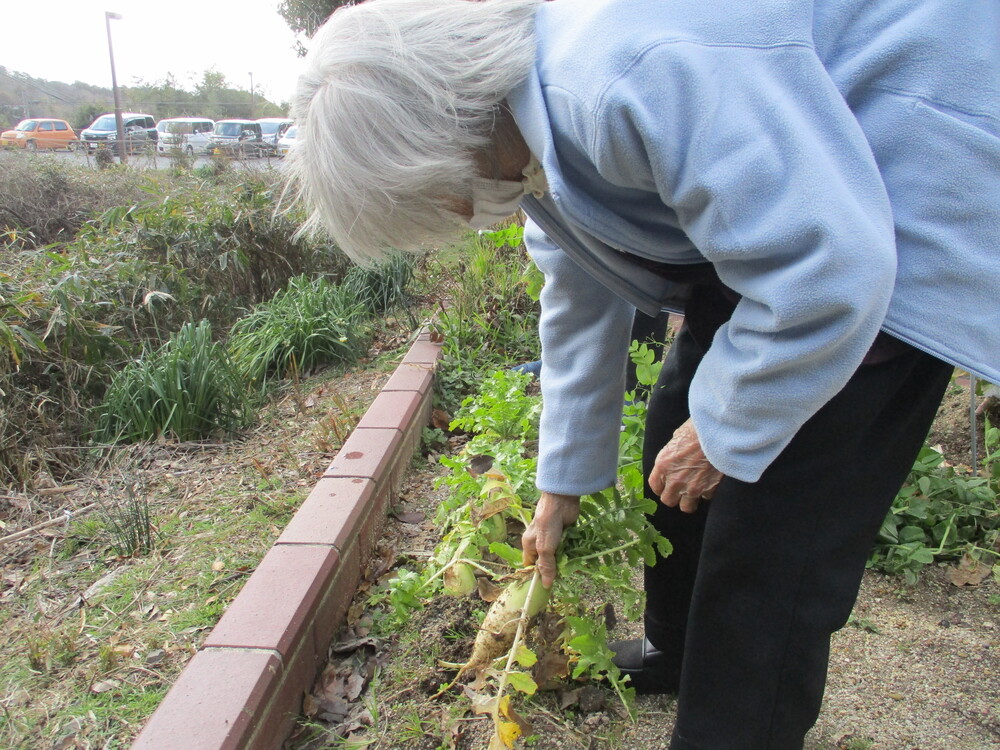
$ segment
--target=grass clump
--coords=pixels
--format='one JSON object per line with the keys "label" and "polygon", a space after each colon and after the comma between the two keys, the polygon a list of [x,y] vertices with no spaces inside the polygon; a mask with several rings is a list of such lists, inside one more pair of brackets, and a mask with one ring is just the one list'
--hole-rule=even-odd
{"label": "grass clump", "polygon": [[249,425],[254,410],[243,380],[229,358],[224,346],[212,340],[211,327],[206,320],[198,324],[186,324],[159,349],[126,367],[113,381],[100,408],[100,415],[95,436],[101,443],[136,442],[167,436],[181,441],[202,439],[218,434],[231,435]]}
{"label": "grass clump", "polygon": [[131,557],[153,551],[156,540],[156,534],[151,512],[149,498],[140,488],[126,485],[123,497],[116,501],[99,501],[102,524],[111,549],[119,557]]}
{"label": "grass clump", "polygon": [[353,363],[364,352],[368,334],[364,324],[364,309],[347,287],[333,283],[325,278],[310,279],[305,276],[298,276],[290,280],[286,288],[278,293],[269,301],[261,304],[234,325],[229,341],[233,359],[239,370],[248,381],[263,384],[270,376],[283,377],[305,375],[324,365]]}
{"label": "grass clump", "polygon": [[385,261],[367,266],[354,266],[347,273],[342,283],[347,293],[354,297],[369,315],[381,315],[406,302],[408,288],[414,274],[414,261],[412,256],[395,253],[389,256]]}

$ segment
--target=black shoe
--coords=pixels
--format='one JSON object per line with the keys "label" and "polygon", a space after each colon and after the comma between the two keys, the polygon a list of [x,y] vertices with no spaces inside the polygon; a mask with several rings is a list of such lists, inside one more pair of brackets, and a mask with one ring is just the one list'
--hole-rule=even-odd
{"label": "black shoe", "polygon": [[638,694],[676,694],[679,688],[680,672],[679,659],[657,649],[644,637],[635,639],[611,642],[608,647],[616,654],[612,661],[621,671],[622,676],[628,675],[630,679],[627,685],[635,688]]}

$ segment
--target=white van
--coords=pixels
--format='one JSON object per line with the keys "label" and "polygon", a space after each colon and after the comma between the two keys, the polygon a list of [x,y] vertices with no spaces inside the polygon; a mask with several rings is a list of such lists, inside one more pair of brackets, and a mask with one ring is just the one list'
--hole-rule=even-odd
{"label": "white van", "polygon": [[215,121],[207,118],[185,117],[163,119],[156,125],[159,133],[157,144],[157,152],[161,155],[169,154],[172,150],[177,149],[189,156],[205,154],[215,125]]}

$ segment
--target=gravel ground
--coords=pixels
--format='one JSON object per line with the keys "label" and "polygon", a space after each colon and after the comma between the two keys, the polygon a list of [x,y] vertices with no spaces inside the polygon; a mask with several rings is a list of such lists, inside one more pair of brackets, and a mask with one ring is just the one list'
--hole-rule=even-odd
{"label": "gravel ground", "polygon": [[827,696],[819,723],[813,731],[809,748],[835,747],[846,736],[872,740],[871,747],[883,750],[981,750],[1000,747],[1000,607],[995,601],[998,589],[995,583],[961,589],[946,581],[943,569],[932,570],[916,588],[903,590],[897,580],[871,573],[865,580],[852,623],[833,637]]}
{"label": "gravel ground", "polygon": [[[829,677],[821,717],[806,739],[805,750],[988,750],[1000,747],[1000,604],[994,603],[1000,588],[990,582],[975,588],[959,588],[946,581],[943,570],[932,570],[916,587],[904,587],[898,579],[867,573],[850,625],[833,635]],[[622,747],[665,749],[675,715],[675,700],[666,698],[639,698],[643,715],[638,724],[622,733]]]}

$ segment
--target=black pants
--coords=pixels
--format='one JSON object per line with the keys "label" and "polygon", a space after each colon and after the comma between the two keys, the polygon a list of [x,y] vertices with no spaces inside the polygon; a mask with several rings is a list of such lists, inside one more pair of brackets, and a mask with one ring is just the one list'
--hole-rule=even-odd
{"label": "black pants", "polygon": [[[674,545],[674,553],[646,571],[646,635],[656,647],[672,655],[681,666],[678,717],[670,750],[781,750],[798,748],[819,714],[826,679],[830,635],[846,623],[855,601],[870,548],[894,496],[905,479],[928,431],[954,368],[907,345],[900,353],[878,364],[862,365],[842,391],[810,420],[757,482],[745,483],[725,476],[712,499],[691,515],[660,505],[652,522]],[[687,396],[691,380],[719,321],[689,308],[683,326],[669,353],[649,405],[644,461],[646,477],[660,448],[689,416]]]}

